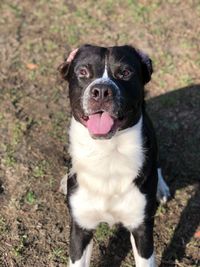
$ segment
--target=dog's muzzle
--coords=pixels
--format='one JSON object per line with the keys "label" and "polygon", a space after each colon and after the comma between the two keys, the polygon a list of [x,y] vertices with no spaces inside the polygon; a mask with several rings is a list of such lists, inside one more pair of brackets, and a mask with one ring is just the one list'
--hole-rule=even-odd
{"label": "dog's muzzle", "polygon": [[92,136],[105,136],[112,132],[115,121],[119,107],[119,89],[114,82],[110,79],[101,78],[92,82],[85,90],[83,97],[83,109],[85,114],[88,118],[86,124],[86,126]]}

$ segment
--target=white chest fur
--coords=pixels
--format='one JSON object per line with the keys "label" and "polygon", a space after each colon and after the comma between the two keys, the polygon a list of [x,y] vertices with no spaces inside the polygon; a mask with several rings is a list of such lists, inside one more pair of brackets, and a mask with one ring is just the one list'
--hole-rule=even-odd
{"label": "white chest fur", "polygon": [[86,128],[79,123],[72,119],[70,131],[70,151],[72,158],[72,172],[77,174],[77,178],[79,185],[77,190],[70,198],[70,202],[75,220],[84,228],[93,229],[101,222],[106,222],[111,225],[119,222],[123,223],[126,227],[135,228],[143,221],[146,202],[145,197],[132,182],[137,177],[144,160],[144,153],[142,145],[142,137],[141,133],[142,117],[139,122],[134,126],[125,130],[118,132],[114,137],[109,140],[95,140],[91,138]]}

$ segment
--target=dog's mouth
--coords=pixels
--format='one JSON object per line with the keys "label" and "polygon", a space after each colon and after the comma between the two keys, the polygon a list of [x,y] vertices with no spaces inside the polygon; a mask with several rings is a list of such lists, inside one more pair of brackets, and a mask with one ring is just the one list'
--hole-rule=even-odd
{"label": "dog's mouth", "polygon": [[85,116],[82,117],[84,125],[86,126],[90,134],[93,138],[106,139],[108,139],[112,137],[120,126],[124,118],[122,116],[118,118],[105,111],[101,111]]}

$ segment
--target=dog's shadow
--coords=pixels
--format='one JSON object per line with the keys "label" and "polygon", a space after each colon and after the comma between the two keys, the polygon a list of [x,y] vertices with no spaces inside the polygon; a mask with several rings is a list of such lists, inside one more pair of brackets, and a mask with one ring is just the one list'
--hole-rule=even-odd
{"label": "dog's shadow", "polygon": [[[192,195],[188,201],[180,216],[179,221],[174,230],[172,238],[163,252],[160,267],[175,266],[176,259],[180,260],[187,256],[185,254],[186,247],[191,238],[194,234],[200,222],[200,214],[199,210],[200,196],[199,192],[200,190],[199,184],[200,148],[200,85],[194,85],[176,90],[151,99],[147,101],[147,109],[154,123],[157,135],[159,146],[161,165],[173,198],[175,191],[193,184],[193,190]],[[119,267],[122,263],[131,249],[129,234],[125,229],[119,227],[115,235],[110,238],[106,249],[100,258],[98,266],[105,267]],[[189,265],[195,264],[191,258]]]}

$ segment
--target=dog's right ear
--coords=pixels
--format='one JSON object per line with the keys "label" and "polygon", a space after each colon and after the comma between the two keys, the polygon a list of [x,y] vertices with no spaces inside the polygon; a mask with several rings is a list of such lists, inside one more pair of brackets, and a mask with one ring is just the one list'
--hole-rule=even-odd
{"label": "dog's right ear", "polygon": [[60,73],[62,78],[66,80],[68,80],[69,69],[72,61],[73,61],[74,58],[78,50],[78,48],[74,50],[73,50],[61,65],[59,65],[58,70]]}

